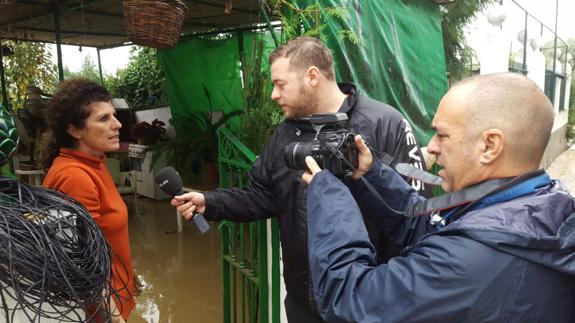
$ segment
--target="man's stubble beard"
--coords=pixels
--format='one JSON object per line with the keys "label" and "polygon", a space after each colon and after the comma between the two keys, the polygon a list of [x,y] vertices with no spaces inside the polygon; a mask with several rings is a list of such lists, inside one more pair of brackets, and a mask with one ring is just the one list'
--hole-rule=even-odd
{"label": "man's stubble beard", "polygon": [[299,90],[298,101],[293,105],[290,119],[301,119],[309,116],[313,114],[317,113],[318,107],[318,99],[317,94],[312,90],[308,90],[303,84]]}

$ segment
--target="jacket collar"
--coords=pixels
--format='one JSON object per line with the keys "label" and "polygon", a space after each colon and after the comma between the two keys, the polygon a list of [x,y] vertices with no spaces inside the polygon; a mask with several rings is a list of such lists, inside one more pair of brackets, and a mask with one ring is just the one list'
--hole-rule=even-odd
{"label": "jacket collar", "polygon": [[339,88],[344,94],[348,95],[339,110],[339,112],[349,113],[356,105],[358,101],[359,97],[359,91],[356,86],[352,83],[338,83]]}
{"label": "jacket collar", "polygon": [[66,148],[61,148],[59,155],[63,157],[68,158],[74,159],[96,169],[102,169],[102,165],[104,164],[105,156],[101,156],[100,158],[97,158],[77,150]]}

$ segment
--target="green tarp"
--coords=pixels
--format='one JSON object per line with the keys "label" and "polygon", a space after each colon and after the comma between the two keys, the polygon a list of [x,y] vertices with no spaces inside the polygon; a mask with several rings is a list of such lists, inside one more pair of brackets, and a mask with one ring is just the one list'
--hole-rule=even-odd
{"label": "green tarp", "polygon": [[[323,0],[318,2],[323,10],[327,7],[346,7],[345,18],[332,17],[325,19],[326,28],[321,33],[334,55],[338,80],[356,83],[362,92],[373,98],[387,103],[397,108],[411,121],[420,145],[426,145],[432,134],[430,124],[440,98],[447,89],[439,7],[430,1],[364,0]],[[238,33],[226,35],[224,39],[209,40],[198,38],[182,39],[174,50],[158,51],[158,57],[166,75],[166,86],[174,119],[194,111],[208,111],[210,107],[205,91],[211,96],[213,110],[229,111],[242,109],[241,85],[239,55],[241,48],[249,49],[250,39],[256,36],[252,33],[245,33],[238,39]],[[356,45],[338,36],[345,29],[351,30],[363,38],[363,44]],[[302,8],[309,4],[315,4],[316,0],[298,0],[297,4]],[[273,48],[273,42],[268,34],[266,41],[267,52]]]}
{"label": "green tarp", "polygon": [[[166,87],[173,117],[185,115],[192,111],[200,111],[219,110],[228,112],[233,110],[242,108],[241,85],[238,41],[236,37],[230,37],[225,39],[213,40],[194,38],[180,41],[174,49],[166,51],[158,51],[158,59],[166,75]],[[208,94],[211,99],[211,104],[208,98]]]}

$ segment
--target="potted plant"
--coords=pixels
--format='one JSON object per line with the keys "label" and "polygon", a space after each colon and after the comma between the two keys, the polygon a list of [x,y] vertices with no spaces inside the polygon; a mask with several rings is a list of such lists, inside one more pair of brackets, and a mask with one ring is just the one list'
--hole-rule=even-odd
{"label": "potted plant", "polygon": [[203,170],[208,181],[213,183],[217,182],[217,168],[216,164],[218,153],[218,144],[217,129],[228,121],[233,117],[241,114],[241,111],[235,111],[223,115],[217,122],[212,122],[213,111],[206,112],[194,112],[186,116],[171,120],[170,121],[176,130],[176,137],[167,141],[159,143],[150,147],[149,150],[154,151],[154,156],[152,162],[153,166],[160,158],[165,158],[168,165],[171,165],[179,171],[185,183],[191,181],[195,174]]}
{"label": "potted plant", "polygon": [[168,137],[166,132],[165,123],[157,119],[154,119],[151,124],[145,121],[143,121],[133,126],[131,130],[132,132],[132,136],[137,139],[138,144],[145,145],[153,145],[163,140],[167,140]]}

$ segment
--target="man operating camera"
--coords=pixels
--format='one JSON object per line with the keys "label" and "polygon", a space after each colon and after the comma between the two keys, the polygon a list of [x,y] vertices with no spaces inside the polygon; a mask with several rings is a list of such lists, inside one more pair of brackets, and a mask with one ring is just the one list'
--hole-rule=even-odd
{"label": "man operating camera", "polygon": [[[195,211],[201,213],[209,220],[229,220],[237,222],[253,221],[277,216],[279,221],[285,283],[287,294],[285,306],[289,322],[324,322],[317,313],[312,295],[307,248],[306,186],[301,179],[303,171],[288,168],[284,160],[284,148],[294,142],[312,142],[317,132],[307,118],[312,114],[340,112],[347,115],[346,129],[361,135],[381,158],[385,157],[393,164],[401,162],[423,165],[423,160],[408,123],[394,108],[361,95],[355,86],[349,83],[340,84],[336,82],[331,52],[317,38],[301,37],[289,41],[275,50],[269,57],[273,87],[271,97],[283,111],[285,119],[277,128],[250,171],[250,184],[244,189],[221,189],[211,192],[185,194],[174,198],[171,202],[186,219],[192,218]],[[378,252],[378,261],[383,261],[396,251],[381,230],[381,224],[366,211],[365,220]],[[421,189],[422,185],[417,181],[409,182],[414,188]]]}
{"label": "man operating camera", "polygon": [[[432,123],[435,133],[427,148],[443,169],[439,172],[448,195],[424,200],[387,165],[375,161],[359,136],[355,139],[360,151],[358,177],[363,175],[368,184],[358,181],[349,188],[327,171],[321,171],[311,156],[306,158],[311,171],[302,177],[307,182],[311,182],[308,191],[308,225],[310,265],[316,301],[322,318],[330,322],[545,322],[565,323],[575,322],[575,200],[559,182],[551,180],[539,166],[553,127],[553,110],[550,102],[534,82],[519,74],[505,73],[473,77],[454,86],[442,99]],[[387,264],[378,264],[357,204],[378,210],[381,218],[404,219],[389,236],[394,243],[405,248],[400,256],[392,258]],[[415,228],[422,228],[422,233],[414,233]],[[368,187],[378,191],[373,195]]]}

